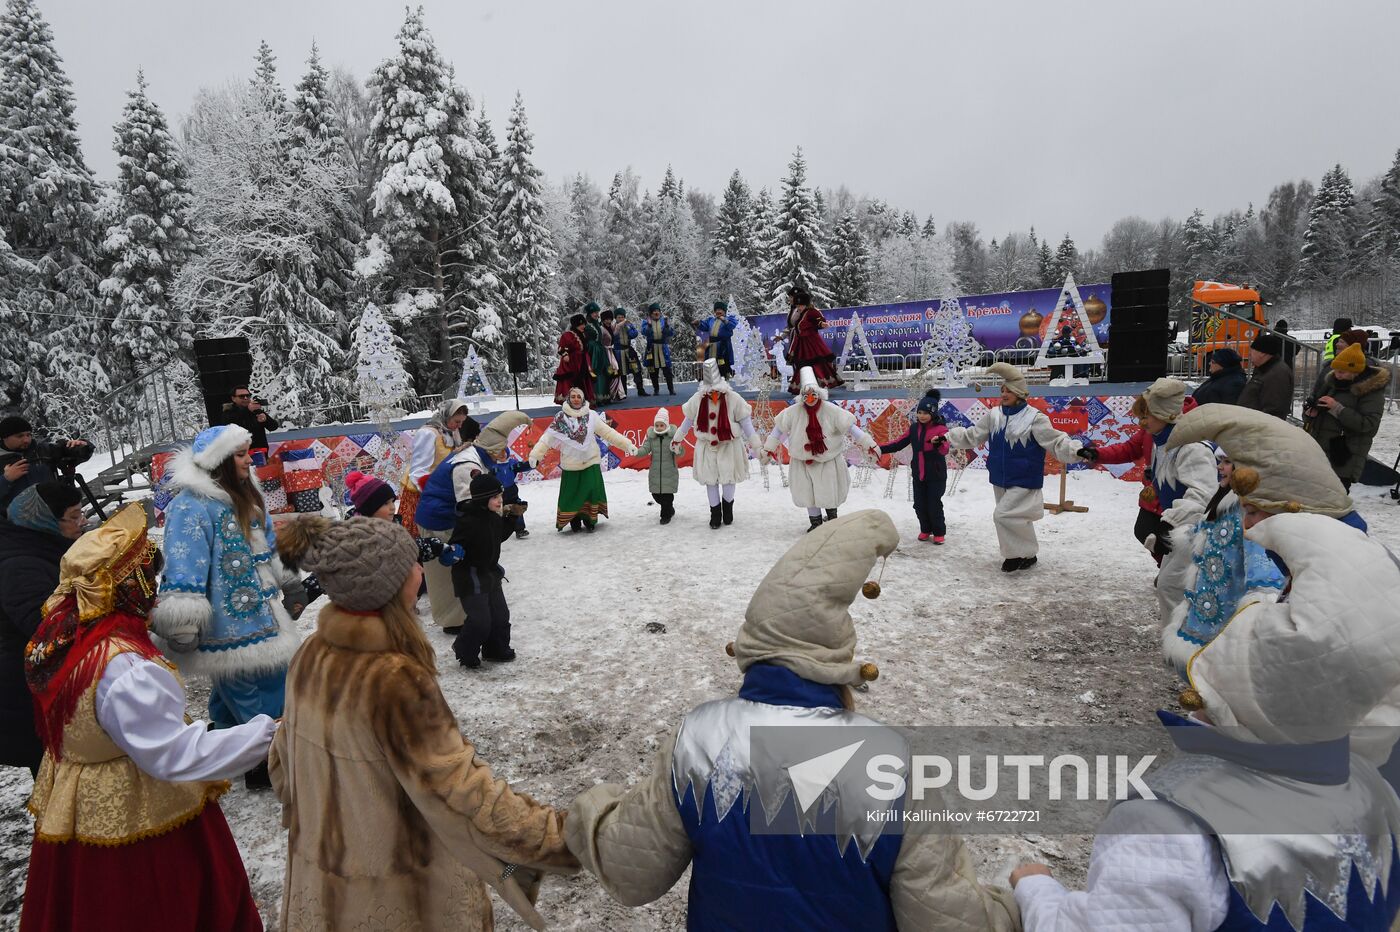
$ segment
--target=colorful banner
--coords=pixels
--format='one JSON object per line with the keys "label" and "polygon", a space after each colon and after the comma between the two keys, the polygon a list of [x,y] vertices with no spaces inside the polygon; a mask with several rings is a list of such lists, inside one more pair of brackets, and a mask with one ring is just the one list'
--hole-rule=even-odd
{"label": "colorful banner", "polygon": [[[1058,288],[964,296],[959,301],[977,340],[988,351],[1019,348],[1036,349],[1045,338],[1050,318],[1060,293]],[[941,302],[930,300],[851,308],[839,308],[823,311],[827,324],[822,334],[834,353],[840,355],[853,312],[858,314],[875,356],[919,356]],[[1100,344],[1108,345],[1111,310],[1111,288],[1109,284],[1079,285],[1087,314]],[[765,314],[749,318],[749,323],[759,331],[770,348],[777,336],[787,325],[786,314]]]}
{"label": "colorful banner", "polygon": [[[1086,395],[1076,396],[1032,397],[1029,403],[1047,412],[1056,428],[1102,445],[1127,440],[1139,428],[1130,411],[1135,395]],[[382,475],[378,460],[398,454],[378,433],[349,434],[271,442],[271,456],[282,461],[285,453],[308,450],[322,472],[329,461],[339,469],[353,468]],[[909,425],[914,398],[838,398],[835,402],[855,414],[859,425],[884,445],[902,437]],[[939,411],[950,426],[972,426],[999,403],[996,395],[943,399]],[[654,420],[655,407],[608,410],[605,417],[635,445],[640,445]],[[171,454],[158,454],[153,461],[154,505],[160,517],[172,496],[164,473]],[[536,418],[511,448],[514,455],[523,461],[552,419],[552,415]],[[1142,463],[1105,466],[1085,462],[1070,464],[1068,470],[1100,468],[1125,481],[1140,482],[1144,476]],[[558,453],[551,451],[536,470],[520,474],[521,485],[559,477]],[[603,469],[645,469],[647,462],[608,448],[603,455]],[[985,447],[974,451],[966,466],[985,470]],[[323,486],[302,495],[321,495],[329,506],[330,489],[336,485],[328,477]],[[666,406],[674,426],[683,420],[679,403]],[[787,399],[772,399],[773,414],[787,406]],[[690,450],[679,459],[680,466],[690,465]],[[892,460],[881,456],[880,466],[888,468]],[[307,506],[299,502],[296,511]],[[309,465],[304,457],[299,465]],[[694,435],[687,438],[688,448]]]}

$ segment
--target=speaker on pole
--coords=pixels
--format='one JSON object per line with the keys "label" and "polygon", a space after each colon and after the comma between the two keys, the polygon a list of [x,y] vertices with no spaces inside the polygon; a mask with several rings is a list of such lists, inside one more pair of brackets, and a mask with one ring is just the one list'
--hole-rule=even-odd
{"label": "speaker on pole", "polygon": [[514,374],[523,374],[528,371],[527,344],[519,341],[511,341],[506,343],[506,348],[508,360],[508,371]]}
{"label": "speaker on pole", "polygon": [[244,337],[194,339],[194,349],[198,375],[209,425],[223,424],[223,405],[229,401],[233,388],[246,384],[251,374],[252,364],[249,341]]}

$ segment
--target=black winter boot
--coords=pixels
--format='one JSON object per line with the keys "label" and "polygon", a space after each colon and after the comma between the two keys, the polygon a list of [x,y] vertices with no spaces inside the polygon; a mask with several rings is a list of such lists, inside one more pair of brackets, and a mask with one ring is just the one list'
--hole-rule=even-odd
{"label": "black winter boot", "polygon": [[1028,569],[1037,564],[1038,560],[1037,556],[1030,556],[1032,557],[1021,558],[1019,562],[1020,564],[1019,569],[1023,570]]}
{"label": "black winter boot", "polygon": [[654,395],[659,395],[659,374],[658,370],[651,370],[650,376]]}
{"label": "black winter boot", "polygon": [[823,525],[823,518],[820,516],[809,516],[810,525],[806,532],[809,532]]}
{"label": "black winter boot", "polygon": [[246,789],[251,790],[270,789],[272,785],[270,780],[268,764],[265,759],[244,775]]}
{"label": "black winter boot", "polygon": [[722,501],[721,505],[722,513],[722,523],[727,526],[733,524],[733,501]]}
{"label": "black winter boot", "polygon": [[665,377],[668,388],[668,395],[674,395],[673,374],[670,368],[665,369]]}
{"label": "black winter boot", "polygon": [[1009,558],[1004,560],[1001,566],[1001,572],[1008,573],[1014,572],[1022,568],[1022,562],[1021,558]]}
{"label": "black winter boot", "polygon": [[829,508],[825,510],[826,520],[830,521],[835,520],[838,516],[838,510],[835,508]]}
{"label": "black winter boot", "polygon": [[710,508],[710,519],[709,526],[713,529],[717,529],[721,527],[723,522],[722,507],[717,505]]}
{"label": "black winter boot", "polygon": [[648,397],[648,393],[644,389],[644,382],[642,374],[639,371],[635,373],[635,381],[637,389],[638,397]]}

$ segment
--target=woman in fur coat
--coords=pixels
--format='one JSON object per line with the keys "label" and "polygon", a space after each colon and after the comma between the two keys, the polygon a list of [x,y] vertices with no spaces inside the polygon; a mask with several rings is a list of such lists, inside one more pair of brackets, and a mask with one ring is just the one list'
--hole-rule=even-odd
{"label": "woman in fur coat", "polygon": [[285,526],[279,545],[289,563],[316,572],[331,600],[289,671],[286,716],[270,753],[271,775],[290,835],[281,916],[282,929],[412,929],[421,932],[484,932],[495,926],[488,885],[535,930],[545,926],[534,905],[543,871],[570,872],[578,867],[563,841],[564,814],[538,802],[498,779],[463,735],[439,688],[436,659],[413,608],[422,576],[413,539],[393,523],[360,518],[339,522],[308,516]]}
{"label": "woman in fur coat", "polygon": [[784,442],[790,453],[790,488],[794,504],[807,510],[809,518],[809,532],[823,524],[823,508],[826,521],[835,519],[849,492],[849,477],[845,454],[845,441],[848,436],[858,448],[878,457],[879,448],[869,436],[857,427],[855,415],[827,401],[827,390],[819,385],[817,377],[811,368],[802,368],[800,375],[802,394],[799,402],[784,409],[774,420],[774,428],[765,445],[766,452],[773,455]]}
{"label": "woman in fur coat", "polygon": [[[206,429],[174,459],[171,484],[179,490],[167,510],[163,545],[165,567],[150,627],[159,645],[185,675],[204,675],[212,681],[208,713],[217,728],[249,722],[258,715],[282,716],[285,672],[301,641],[298,629],[281,602],[281,587],[296,583],[296,575],[285,570],[275,551],[276,537],[257,482],[250,477],[249,433],[235,424]],[[248,775],[249,786],[266,786],[266,769],[262,766]]]}
{"label": "woman in fur coat", "polygon": [[583,530],[593,533],[600,515],[607,516],[608,508],[597,438],[634,456],[636,446],[611,427],[590,407],[579,389],[573,389],[549,427],[530,452],[529,463],[535,469],[550,448],[559,449],[562,477],[556,521],[557,531],[569,526],[576,532]]}

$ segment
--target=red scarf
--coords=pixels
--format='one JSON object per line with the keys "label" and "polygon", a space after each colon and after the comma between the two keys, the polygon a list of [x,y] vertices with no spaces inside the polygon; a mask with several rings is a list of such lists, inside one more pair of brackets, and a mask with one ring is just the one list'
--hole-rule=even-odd
{"label": "red scarf", "polygon": [[86,623],[79,620],[75,594],[70,594],[43,620],[26,649],[25,664],[26,681],[33,695],[36,732],[43,744],[57,760],[61,756],[63,733],[76,711],[78,702],[89,686],[100,677],[106,666],[108,640],[121,643],[126,649],[148,659],[159,658],[160,652],[149,638],[146,619],[120,604],[110,613]]}
{"label": "red scarf", "polygon": [[803,404],[806,408],[808,421],[806,430],[808,441],[806,451],[813,456],[824,454],[828,450],[824,437],[824,430],[819,420],[820,402],[815,405],[807,405],[804,400]]}
{"label": "red scarf", "polygon": [[702,397],[699,410],[699,429],[714,434],[718,441],[725,441],[733,439],[731,424],[727,409],[727,393],[719,393],[718,408],[718,424],[711,429],[710,424],[712,417],[710,410],[710,392],[706,392]]}

